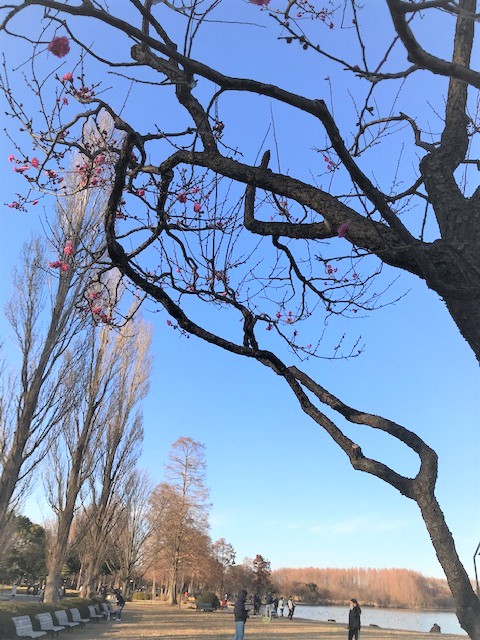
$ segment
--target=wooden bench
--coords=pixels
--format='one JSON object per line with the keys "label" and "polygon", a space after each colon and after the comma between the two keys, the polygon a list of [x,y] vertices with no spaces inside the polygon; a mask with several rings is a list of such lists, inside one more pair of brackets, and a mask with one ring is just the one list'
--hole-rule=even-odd
{"label": "wooden bench", "polygon": [[59,625],[63,625],[66,629],[70,631],[73,627],[79,626],[79,622],[72,621],[74,622],[68,620],[67,613],[65,610],[58,610],[60,611],[55,611],[55,616]]}
{"label": "wooden bench", "polygon": [[82,618],[80,614],[80,612],[78,608],[71,608],[70,610],[70,614],[73,621],[79,623],[81,627],[85,627],[85,623],[90,622],[90,618]]}
{"label": "wooden bench", "polygon": [[197,603],[196,606],[196,611],[213,612],[214,610],[214,608],[211,603]]}
{"label": "wooden bench", "polygon": [[32,639],[42,637],[46,635],[46,631],[34,631],[32,625],[31,618],[27,615],[22,616],[12,617],[12,620],[14,624],[17,637],[27,637]]}
{"label": "wooden bench", "polygon": [[59,631],[65,630],[65,626],[61,625],[55,625],[53,622],[52,615],[48,612],[44,613],[39,613],[35,615],[35,616],[39,623],[41,630],[51,634],[57,636]]}

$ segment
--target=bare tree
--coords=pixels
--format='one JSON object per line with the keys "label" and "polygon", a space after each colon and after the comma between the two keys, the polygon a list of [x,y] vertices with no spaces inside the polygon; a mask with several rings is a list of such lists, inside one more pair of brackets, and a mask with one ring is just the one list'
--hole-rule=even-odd
{"label": "bare tree", "polygon": [[135,577],[142,575],[148,567],[147,548],[146,541],[150,533],[150,528],[147,515],[151,490],[151,482],[146,473],[134,469],[124,484],[124,494],[120,497],[123,508],[115,528],[110,531],[111,542],[110,547],[111,552],[107,559],[107,563],[116,567],[119,578],[123,588],[123,592],[126,596],[130,596],[130,587]]}
{"label": "bare tree", "polygon": [[204,485],[206,464],[203,450],[205,446],[187,437],[180,437],[171,447],[166,472],[166,480],[152,492],[150,517],[152,535],[149,543],[156,551],[155,564],[162,566],[167,576],[167,597],[170,604],[176,603],[179,591],[183,586],[183,579],[195,557],[195,543],[199,533],[205,533],[208,527],[207,515],[208,511],[208,491]]}
{"label": "bare tree", "polygon": [[62,569],[69,550],[71,527],[82,489],[94,472],[104,435],[103,431],[110,395],[116,380],[116,368],[121,355],[112,350],[113,337],[111,328],[102,328],[99,332],[93,325],[81,344],[79,340],[74,346],[74,352],[81,355],[72,367],[72,352],[67,352],[64,359],[69,362],[61,385],[67,396],[74,394],[75,402],[63,421],[54,445],[49,452],[49,463],[45,475],[48,501],[55,515],[55,525],[52,531],[48,554],[48,575],[44,598],[48,602],[55,602],[59,596]]}
{"label": "bare tree", "polygon": [[94,583],[107,556],[107,542],[117,535],[125,509],[132,509],[132,499],[139,510],[141,491],[137,496],[133,484],[135,480],[135,466],[140,452],[139,448],[143,439],[143,425],[140,404],[148,391],[151,368],[150,344],[151,340],[151,328],[137,317],[125,325],[122,331],[112,334],[110,362],[105,362],[105,371],[113,371],[108,396],[102,410],[102,424],[99,434],[95,471],[88,478],[88,531],[83,536],[82,570],[83,580],[81,591],[84,595],[94,593]]}
{"label": "bare tree", "polygon": [[[98,199],[92,198],[85,191],[57,200],[55,217],[51,222],[51,244],[56,256],[61,255],[60,260],[48,261],[46,248],[38,236],[26,244],[23,250],[20,267],[15,270],[13,278],[14,294],[6,309],[6,314],[14,333],[21,356],[20,372],[10,379],[9,401],[1,417],[2,421],[0,447],[0,532],[15,499],[15,490],[22,486],[43,456],[51,441],[55,428],[68,412],[72,402],[72,393],[62,387],[62,379],[67,374],[62,357],[71,342],[87,323],[88,317],[79,312],[87,284],[93,273],[92,264],[102,253],[98,222]],[[75,366],[74,360],[69,366]]]}
{"label": "bare tree", "polygon": [[[82,139],[77,130],[104,111],[111,113],[124,144],[90,148],[81,145],[88,187],[98,158],[104,152],[113,160],[115,177],[105,216],[108,250],[112,262],[132,284],[166,309],[175,328],[267,366],[286,383],[304,412],[327,432],[355,469],[377,476],[417,504],[454,597],[460,624],[474,640],[480,639],[480,606],[435,495],[438,456],[416,433],[390,420],[349,406],[297,366],[289,364],[275,337],[282,338],[297,355],[317,353],[315,346],[300,343],[296,324],[309,316],[347,315],[376,307],[377,296],[371,290],[373,276],[384,264],[415,275],[440,297],[476,357],[480,360],[479,197],[474,140],[478,137],[478,109],[470,90],[480,87],[480,74],[470,64],[478,17],[476,0],[414,2],[391,0],[362,13],[356,0],[345,0],[337,14],[290,0],[281,11],[257,11],[279,29],[280,46],[300,46],[309,63],[319,57],[321,74],[349,74],[349,90],[357,92],[352,117],[333,117],[338,111],[324,100],[289,91],[276,83],[230,75],[193,56],[194,47],[205,31],[209,40],[224,16],[221,3],[131,1],[124,13],[109,11],[103,2],[64,3],[53,0],[33,0],[27,3],[13,2],[5,7],[2,28],[7,35],[21,35],[26,12],[44,9],[44,41],[53,55],[67,55],[70,35],[101,66],[131,74],[131,90],[149,87],[154,96],[173,87],[178,127],[172,131],[156,109],[152,121],[121,118],[124,93],[117,105],[97,96],[97,86],[69,75],[58,79],[59,96],[76,98],[80,104],[75,120],[65,119],[54,105],[55,126],[43,127],[41,140],[32,119],[4,76],[3,85],[10,112],[43,152],[53,175],[38,174],[34,182],[45,193],[62,170],[62,153]],[[221,114],[231,94],[238,100],[257,97],[260,110],[266,99],[289,109],[289,127],[294,131],[294,118],[309,118],[325,139],[319,150],[327,168],[320,184],[307,171],[273,170],[269,151],[259,160],[240,155],[244,134],[237,140],[234,118],[227,122]],[[419,460],[418,474],[411,478],[368,456],[325,412],[329,409],[350,422],[380,430],[409,447]],[[107,53],[84,41],[80,30],[83,16],[118,37],[119,47]],[[422,47],[422,26],[431,22],[444,33],[444,59]],[[342,35],[327,38],[335,19],[351,26],[344,37],[355,35],[357,56],[347,60]],[[378,32],[378,15],[382,21],[383,51],[369,56],[369,18]],[[418,109],[409,114],[397,108],[396,98],[404,87],[415,93]],[[373,169],[376,159],[394,158],[384,184],[378,183]],[[237,331],[220,332],[214,310],[224,311]],[[53,121],[42,82],[30,86],[42,96],[43,119]],[[422,115],[436,93],[436,131]],[[28,154],[13,159],[21,175],[31,176]],[[32,73],[43,45],[31,37]],[[28,206],[27,196],[10,203],[14,208]],[[436,90],[421,83],[428,72]],[[387,87],[400,83],[393,99]],[[208,21],[218,10],[219,22]],[[202,313],[204,303],[213,313]],[[265,7],[269,1],[251,3]]]}

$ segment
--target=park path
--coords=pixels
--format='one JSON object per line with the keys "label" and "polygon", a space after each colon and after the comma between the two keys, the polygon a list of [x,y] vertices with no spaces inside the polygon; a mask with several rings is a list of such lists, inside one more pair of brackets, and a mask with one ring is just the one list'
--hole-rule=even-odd
{"label": "park path", "polygon": [[[193,610],[173,608],[155,603],[145,603],[133,602],[126,605],[123,612],[123,619],[121,623],[113,621],[86,624],[86,628],[73,632],[70,636],[70,640],[137,640],[143,638],[163,640],[202,640],[206,638],[214,638],[218,640],[233,640],[233,616],[231,612],[220,611],[215,613],[203,612],[198,613]],[[248,620],[244,640],[346,640],[347,634],[345,625],[319,622],[298,619],[290,621],[286,618],[277,618],[266,624],[259,616]],[[439,640],[468,640],[467,636],[386,630],[366,627],[361,632],[362,640]]]}

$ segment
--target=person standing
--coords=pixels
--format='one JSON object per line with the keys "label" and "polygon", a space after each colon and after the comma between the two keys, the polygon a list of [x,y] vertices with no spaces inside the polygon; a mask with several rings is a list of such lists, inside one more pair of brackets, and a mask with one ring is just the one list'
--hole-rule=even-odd
{"label": "person standing", "polygon": [[271,593],[268,593],[266,597],[265,614],[266,617],[271,618],[273,602],[273,597]]}
{"label": "person standing", "polygon": [[116,621],[120,623],[122,619],[122,612],[123,608],[125,605],[125,600],[119,589],[114,589],[114,593],[116,597],[117,608],[116,613]]}
{"label": "person standing", "polygon": [[287,603],[288,611],[288,617],[291,621],[292,620],[294,613],[295,609],[295,605],[292,597],[291,595],[288,599]]}
{"label": "person standing", "polygon": [[348,640],[352,640],[354,638],[358,640],[361,624],[360,617],[361,613],[361,609],[356,599],[352,598],[350,602],[350,606],[348,626]]}
{"label": "person standing", "polygon": [[259,615],[260,611],[261,600],[259,595],[257,594],[259,593],[255,593],[253,597],[253,614],[255,615]]}
{"label": "person standing", "polygon": [[280,598],[278,603],[279,613],[280,611],[280,616],[283,617],[284,613],[284,606],[285,604],[283,596],[281,597]]}
{"label": "person standing", "polygon": [[247,592],[244,590],[240,590],[238,594],[237,598],[234,605],[234,609],[235,631],[234,640],[243,640],[244,636],[244,630],[246,622],[248,618],[248,612],[245,607],[245,602],[247,598]]}

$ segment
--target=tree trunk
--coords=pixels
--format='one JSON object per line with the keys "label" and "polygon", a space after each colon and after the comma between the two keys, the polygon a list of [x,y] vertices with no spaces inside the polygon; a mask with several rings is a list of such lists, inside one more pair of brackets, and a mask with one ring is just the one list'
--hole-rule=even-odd
{"label": "tree trunk", "polygon": [[474,591],[469,578],[457,554],[453,537],[445,521],[444,516],[434,495],[426,495],[422,492],[415,498],[420,508],[422,516],[436,552],[437,557],[443,569],[456,604],[456,614],[461,626],[472,640],[480,640],[480,601]]}

